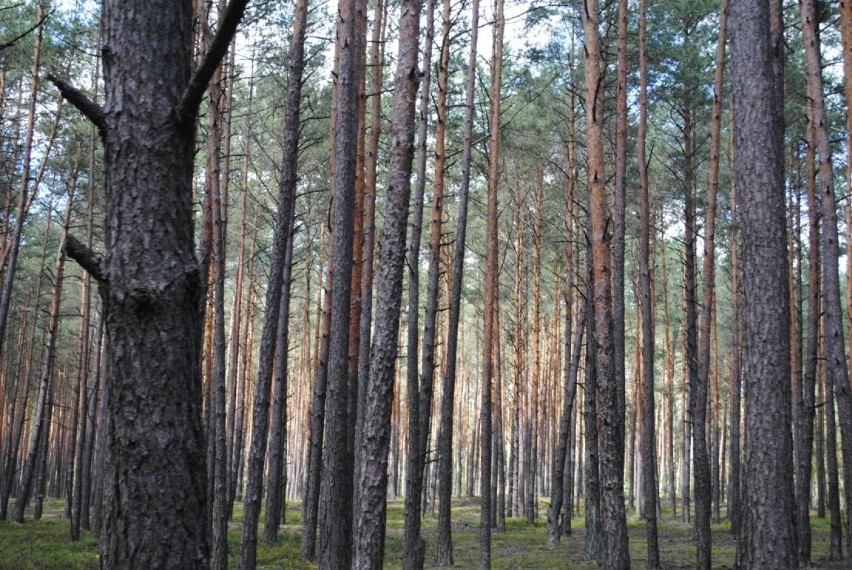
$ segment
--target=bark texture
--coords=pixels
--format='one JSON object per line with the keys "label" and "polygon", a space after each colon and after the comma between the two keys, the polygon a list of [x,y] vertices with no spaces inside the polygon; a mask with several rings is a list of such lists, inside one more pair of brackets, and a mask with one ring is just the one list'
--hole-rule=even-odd
{"label": "bark texture", "polygon": [[744,525],[740,529],[741,540],[738,558],[750,567],[794,568],[797,563],[794,519],[793,468],[791,423],[790,360],[786,233],[781,100],[775,96],[778,88],[777,61],[781,47],[774,44],[770,32],[770,1],[760,0],[750,3],[733,2],[731,11],[733,96],[735,135],[735,170],[742,214],[745,342],[744,377],[747,381],[745,466]]}
{"label": "bark texture", "polygon": [[108,402],[108,452],[103,530],[100,549],[102,567],[207,567],[209,555],[204,437],[201,416],[200,370],[201,326],[199,303],[202,279],[194,250],[192,182],[196,114],[203,92],[234,34],[247,2],[239,0],[230,6],[218,33],[195,75],[190,75],[192,15],[189,3],[141,2],[105,2],[103,8],[106,105],[102,108],[62,82],[54,81],[66,98],[99,127],[104,138],[107,187],[106,254],[103,260],[86,249],[72,248],[67,251],[104,286],[107,382],[111,393]]}
{"label": "bark texture", "polygon": [[583,11],[586,123],[587,128],[589,201],[592,271],[590,287],[594,310],[590,319],[593,323],[593,345],[598,379],[596,393],[586,396],[596,398],[599,426],[599,466],[604,567],[608,569],[628,568],[630,564],[623,488],[624,478],[624,416],[619,397],[624,388],[617,375],[612,298],[612,281],[608,226],[608,212],[605,188],[603,141],[604,108],[603,99],[604,66],[602,62],[599,29],[599,8],[597,0],[588,0]]}
{"label": "bark texture", "polygon": [[377,301],[374,338],[371,349],[369,375],[366,380],[363,416],[360,421],[356,454],[358,479],[356,486],[352,568],[361,569],[380,569],[383,563],[391,420],[398,341],[399,322],[411,181],[414,136],[416,123],[414,119],[419,78],[418,55],[421,0],[405,0],[400,7],[398,60],[395,76],[394,108],[390,135],[389,184],[386,199],[384,223],[381,239],[377,280]]}

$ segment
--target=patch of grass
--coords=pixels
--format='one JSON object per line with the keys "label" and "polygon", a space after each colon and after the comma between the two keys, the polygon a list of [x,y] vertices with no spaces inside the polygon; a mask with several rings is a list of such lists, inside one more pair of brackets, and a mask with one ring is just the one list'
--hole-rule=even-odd
{"label": "patch of grass", "polygon": [[[69,522],[60,520],[63,502],[46,505],[46,520],[26,523],[0,522],[0,570],[78,570],[98,568],[97,541],[87,532],[77,544],[70,542]],[[496,569],[521,569],[536,570],[561,569],[592,570],[600,567],[600,562],[586,559],[584,555],[585,537],[583,514],[573,519],[573,534],[563,537],[556,547],[548,547],[546,515],[548,504],[543,500],[539,505],[539,519],[534,525],[521,518],[507,518],[505,533],[492,532],[492,566]],[[287,522],[282,527],[276,544],[268,545],[262,535],[264,513],[261,514],[257,551],[257,567],[263,569],[314,569],[317,565],[301,560],[301,503],[289,500],[287,507]],[[462,498],[453,502],[453,522],[454,568],[475,568],[479,566],[479,498]],[[661,566],[668,569],[691,569],[696,565],[692,525],[673,518],[665,511],[658,523]],[[403,552],[404,500],[395,498],[388,503],[385,568],[394,570],[402,567]],[[735,556],[735,541],[727,521],[712,525],[713,554],[713,568],[732,568]],[[828,561],[830,521],[812,516],[813,549],[813,568],[844,568],[843,563]],[[630,512],[628,518],[628,530],[631,561],[635,568],[643,567],[646,559],[645,521]],[[422,534],[426,543],[425,568],[436,569],[437,543],[437,520],[427,517],[422,522]],[[230,567],[237,568],[243,507],[237,502],[229,533]]]}
{"label": "patch of grass", "polygon": [[88,570],[98,568],[98,541],[86,531],[81,531],[81,540],[76,542],[70,541],[70,526],[68,522],[44,520],[26,522],[22,524],[9,521],[0,521],[0,569],[19,570]]}

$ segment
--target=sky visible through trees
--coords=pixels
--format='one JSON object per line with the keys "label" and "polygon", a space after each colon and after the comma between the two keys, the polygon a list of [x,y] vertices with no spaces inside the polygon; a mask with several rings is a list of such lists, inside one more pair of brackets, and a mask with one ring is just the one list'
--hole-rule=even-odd
{"label": "sky visible through trees", "polygon": [[[300,564],[330,568],[431,567],[471,559],[458,505],[476,508],[476,566],[503,565],[500,537],[542,525],[541,544],[554,553],[579,536],[583,557],[607,568],[683,566],[665,547],[675,523],[692,529],[688,565],[700,568],[840,567],[852,554],[852,391],[848,369],[852,292],[852,4],[803,0],[631,0],[553,4],[499,0],[130,1],[0,0],[0,521],[33,524],[61,504],[70,542],[95,536],[102,567],[255,568],[264,549],[298,533]],[[402,509],[403,531],[388,531],[389,505]],[[388,561],[387,544],[402,544],[401,560]],[[730,552],[717,550],[720,532],[730,539]]]}

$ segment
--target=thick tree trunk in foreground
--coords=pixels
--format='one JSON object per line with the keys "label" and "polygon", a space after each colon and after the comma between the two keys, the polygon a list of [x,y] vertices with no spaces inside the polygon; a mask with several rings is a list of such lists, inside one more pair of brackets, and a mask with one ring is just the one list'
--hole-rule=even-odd
{"label": "thick tree trunk in foreground", "polygon": [[751,567],[792,568],[797,565],[792,471],[793,467],[791,429],[790,358],[785,206],[781,99],[777,97],[779,81],[776,68],[782,45],[773,45],[770,30],[770,6],[768,0],[759,0],[749,4],[734,2],[731,10],[734,124],[736,124],[735,165],[737,187],[740,192],[743,236],[745,311],[745,377],[747,382],[745,472],[744,519],[740,534],[746,533],[737,557]]}
{"label": "thick tree trunk in foreground", "polygon": [[190,77],[192,13],[190,4],[147,0],[143,2],[106,2],[103,8],[106,105],[102,108],[65,82],[53,78],[63,95],[97,126],[106,143],[107,203],[106,256],[102,259],[70,237],[65,250],[105,286],[104,300],[108,383],[110,387],[106,502],[100,551],[102,567],[207,567],[209,554],[204,436],[201,418],[200,368],[201,328],[199,305],[202,277],[194,251],[192,184],[196,113],[206,87],[233,36],[247,1],[234,1],[224,17],[218,34],[194,76]]}

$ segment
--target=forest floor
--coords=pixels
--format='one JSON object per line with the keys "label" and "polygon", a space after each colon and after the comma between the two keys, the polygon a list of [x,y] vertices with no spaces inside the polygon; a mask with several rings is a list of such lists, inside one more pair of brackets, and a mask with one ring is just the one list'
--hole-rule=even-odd
{"label": "forest floor", "polygon": [[[97,540],[84,530],[81,542],[70,542],[70,525],[63,515],[64,501],[47,501],[43,519],[20,524],[0,520],[0,570],[86,570],[98,567]],[[554,548],[547,547],[546,503],[542,501],[539,508],[540,520],[532,526],[522,519],[508,519],[506,532],[492,534],[492,560],[494,569],[594,569],[600,566],[597,562],[586,560],[583,553],[584,535],[582,518],[574,518],[572,536],[563,537],[560,545]],[[301,523],[298,502],[288,502],[287,521],[276,545],[267,545],[261,536],[258,543],[258,569],[310,569],[316,567],[300,559]],[[477,568],[479,564],[479,500],[467,498],[455,501],[453,507],[454,568]],[[665,569],[688,569],[694,567],[695,551],[692,540],[692,527],[664,511],[659,527],[661,563]],[[389,502],[385,569],[402,568],[403,500]],[[844,568],[843,562],[828,562],[829,521],[813,516],[812,521],[813,543],[813,568],[825,569]],[[713,568],[733,568],[735,546],[728,522],[713,525]],[[636,568],[644,567],[646,548],[644,522],[628,515],[631,561]],[[426,567],[433,568],[436,549],[436,519],[426,517],[423,524],[423,534],[427,544]],[[230,532],[231,567],[235,567],[240,538],[241,505],[238,503]]]}

